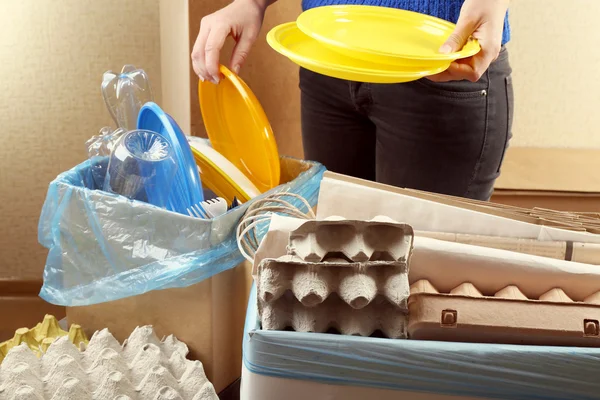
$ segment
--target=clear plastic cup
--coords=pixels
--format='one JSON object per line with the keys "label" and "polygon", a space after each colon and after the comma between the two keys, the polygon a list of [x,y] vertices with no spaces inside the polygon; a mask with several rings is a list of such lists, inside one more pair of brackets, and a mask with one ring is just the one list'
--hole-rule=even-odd
{"label": "clear plastic cup", "polygon": [[177,166],[173,149],[165,137],[155,132],[144,130],[132,130],[122,136],[114,148],[111,154],[104,186],[105,191],[119,194],[132,199],[146,202],[165,209],[172,187]]}

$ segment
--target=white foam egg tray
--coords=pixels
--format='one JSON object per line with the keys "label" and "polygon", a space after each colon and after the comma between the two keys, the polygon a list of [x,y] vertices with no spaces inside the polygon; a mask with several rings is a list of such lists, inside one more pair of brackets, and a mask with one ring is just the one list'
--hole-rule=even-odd
{"label": "white foam egg tray", "polygon": [[160,341],[150,326],[137,328],[122,345],[106,329],[95,333],[86,348],[78,349],[65,337],[60,338],[50,345],[46,353],[40,359],[24,344],[11,349],[0,366],[0,400],[81,400],[85,399],[106,400],[218,400],[213,385],[207,380],[201,361],[187,361],[188,347],[171,335]]}

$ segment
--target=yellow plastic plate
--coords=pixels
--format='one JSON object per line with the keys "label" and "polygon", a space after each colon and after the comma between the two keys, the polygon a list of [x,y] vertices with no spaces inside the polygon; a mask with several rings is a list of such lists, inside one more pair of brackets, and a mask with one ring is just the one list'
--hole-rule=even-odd
{"label": "yellow plastic plate", "polygon": [[342,5],[320,7],[308,10],[300,15],[297,21],[298,27],[307,35],[329,47],[348,56],[376,62],[397,65],[426,65],[431,62],[443,61],[452,61],[474,55],[481,50],[477,41],[471,38],[461,51],[449,54],[440,54],[439,49],[455,29],[455,25],[447,21],[426,15],[405,10],[374,6]]}
{"label": "yellow plastic plate", "polygon": [[268,33],[267,40],[271,47],[297,64],[311,71],[336,78],[360,82],[381,83],[401,83],[415,80],[444,71],[450,66],[450,61],[442,61],[433,66],[425,67],[403,67],[391,65],[380,64],[354,58],[332,50],[306,35],[298,29],[296,23],[292,22],[277,26]]}
{"label": "yellow plastic plate", "polygon": [[196,162],[200,168],[203,185],[213,191],[216,195],[225,199],[231,204],[235,196],[241,202],[246,202],[252,198],[256,197],[261,194],[252,182],[230,162],[224,157],[210,146],[205,140],[199,139],[190,139],[190,146]]}
{"label": "yellow plastic plate", "polygon": [[213,148],[231,162],[251,180],[261,193],[271,189],[279,184],[280,174],[279,154],[272,129],[262,107],[255,96],[246,84],[235,74],[222,65],[220,71],[223,77],[218,85],[208,82],[200,82],[198,91],[201,111],[209,139]]}

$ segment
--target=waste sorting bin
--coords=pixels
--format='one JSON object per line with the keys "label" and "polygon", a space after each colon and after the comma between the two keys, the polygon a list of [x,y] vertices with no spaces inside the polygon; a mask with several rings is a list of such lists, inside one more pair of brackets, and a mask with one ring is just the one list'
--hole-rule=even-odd
{"label": "waste sorting bin", "polygon": [[68,322],[80,324],[90,333],[107,327],[122,342],[137,325],[153,325],[159,335],[173,334],[189,346],[191,358],[200,359],[218,392],[240,377],[242,337],[246,307],[251,281],[250,273],[237,246],[235,232],[237,224],[247,208],[255,200],[270,194],[288,192],[303,196],[312,206],[316,205],[320,181],[325,170],[320,164],[281,157],[281,185],[213,220],[197,219],[95,189],[89,160],[58,176],[50,185],[39,223],[39,242],[50,250],[44,272],[44,283],[40,296],[50,303],[67,306]]}

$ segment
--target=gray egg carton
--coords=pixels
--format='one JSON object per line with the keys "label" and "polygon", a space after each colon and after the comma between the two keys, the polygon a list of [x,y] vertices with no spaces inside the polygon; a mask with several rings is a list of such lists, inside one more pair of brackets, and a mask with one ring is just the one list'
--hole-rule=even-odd
{"label": "gray egg carton", "polygon": [[258,298],[261,304],[270,303],[279,299],[287,291],[291,291],[299,303],[306,307],[314,307],[324,302],[330,295],[335,294],[350,308],[358,310],[368,306],[378,296],[382,297],[401,311],[407,312],[407,301],[410,293],[409,289],[407,264],[402,261],[370,261],[362,263],[354,262],[348,262],[343,259],[331,259],[327,262],[313,263],[306,262],[294,256],[288,255],[275,259],[265,259],[259,264],[258,271],[257,288]]}
{"label": "gray egg carton", "polygon": [[270,330],[292,329],[302,332],[326,332],[334,328],[342,334],[368,336],[379,330],[389,338],[405,338],[410,290],[408,279],[408,264],[412,250],[414,236],[412,227],[387,220],[353,221],[335,219],[322,221],[307,221],[289,234],[288,254],[278,258],[264,258],[257,267],[256,276],[258,309],[263,329]]}
{"label": "gray egg carton", "polygon": [[326,300],[314,307],[308,307],[297,301],[295,297],[289,291],[273,302],[263,304],[261,308],[261,322],[263,330],[282,330],[290,328],[298,332],[309,332],[324,333],[333,328],[343,335],[370,336],[378,330],[382,332],[386,337],[396,339],[403,339],[407,337],[407,326],[408,318],[404,311],[395,306],[380,296],[366,306],[360,309],[354,309],[350,307],[336,295],[329,296]]}
{"label": "gray egg carton", "polygon": [[400,261],[407,262],[413,245],[414,232],[411,226],[393,222],[387,219],[380,218],[372,221],[363,221],[332,219],[307,221],[298,228],[290,233],[288,249],[288,254],[296,256],[307,262],[320,262],[325,261],[329,258],[344,258],[352,262],[383,261]]}

